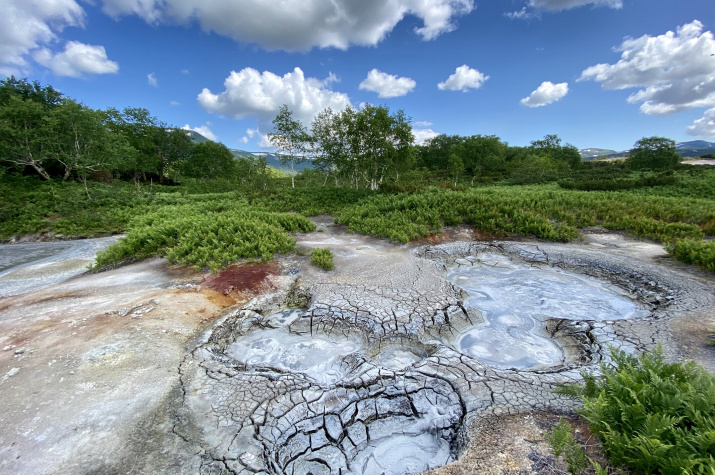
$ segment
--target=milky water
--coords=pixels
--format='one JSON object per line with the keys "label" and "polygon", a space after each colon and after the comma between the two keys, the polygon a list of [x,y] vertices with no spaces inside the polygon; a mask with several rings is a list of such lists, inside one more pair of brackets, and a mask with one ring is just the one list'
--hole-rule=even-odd
{"label": "milky water", "polygon": [[350,468],[355,475],[399,475],[422,472],[445,465],[453,460],[450,451],[449,442],[430,433],[421,433],[410,435],[395,435],[381,439],[373,440],[368,444],[367,448],[358,453]]}
{"label": "milky water", "polygon": [[363,349],[363,343],[347,337],[330,337],[314,335],[302,335],[290,333],[287,326],[300,316],[302,310],[290,310],[269,317],[269,322],[279,327],[265,330],[259,330],[240,337],[227,348],[227,354],[249,366],[274,368],[280,371],[301,373],[321,384],[332,384],[344,378],[347,368],[342,363],[343,357]]}
{"label": "milky water", "polygon": [[560,269],[535,267],[512,262],[505,256],[494,255],[485,257],[485,261],[471,268],[453,270],[446,278],[468,294],[465,304],[480,311],[485,321],[460,334],[455,341],[460,351],[488,364],[504,368],[526,369],[557,366],[563,364],[564,356],[560,347],[543,332],[544,323],[548,318],[601,321],[634,318],[647,315],[645,310],[630,299],[619,288],[590,277],[569,273]]}

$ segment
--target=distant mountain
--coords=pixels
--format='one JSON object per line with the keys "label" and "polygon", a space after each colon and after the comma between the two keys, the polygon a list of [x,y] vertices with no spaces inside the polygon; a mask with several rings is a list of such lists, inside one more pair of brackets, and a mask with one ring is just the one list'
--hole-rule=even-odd
{"label": "distant mountain", "polygon": [[686,158],[695,157],[705,154],[710,154],[715,153],[715,143],[701,140],[697,140],[695,141],[683,142],[676,144],[676,149],[681,156]]}
{"label": "distant mountain", "polygon": [[[276,169],[290,175],[291,169],[290,163],[285,164],[281,163],[280,157],[276,154],[263,152],[251,152],[235,149],[230,149],[234,156],[239,157],[251,158],[260,157],[265,157],[269,167]],[[299,164],[297,162],[294,167],[296,172],[299,172],[304,170],[313,168],[312,162],[309,159]]]}
{"label": "distant mountain", "polygon": [[212,141],[199,133],[193,130],[180,129],[186,132],[187,137],[188,136],[189,136],[194,144],[202,143]]}
{"label": "distant mountain", "polygon": [[[709,142],[701,140],[695,140],[697,141],[681,142],[676,144],[676,150],[682,157],[687,158],[697,157],[704,154],[710,154],[715,153],[715,142]],[[629,150],[619,152],[611,150],[595,148],[587,148],[579,151],[583,160],[593,160],[597,158],[611,158],[627,156]]]}
{"label": "distant mountain", "polygon": [[[290,175],[291,170],[290,163],[283,165],[280,160],[280,158],[277,154],[262,152],[252,152],[236,149],[229,149],[236,158],[253,158],[263,156],[265,156],[267,161],[267,166],[283,172]],[[181,129],[191,138],[192,142],[196,144],[212,141],[194,130]],[[309,160],[295,166],[295,171],[299,172],[304,170],[313,168],[312,164]]]}
{"label": "distant mountain", "polygon": [[580,155],[583,160],[592,160],[599,157],[617,154],[615,150],[595,148],[588,148],[579,150]]}

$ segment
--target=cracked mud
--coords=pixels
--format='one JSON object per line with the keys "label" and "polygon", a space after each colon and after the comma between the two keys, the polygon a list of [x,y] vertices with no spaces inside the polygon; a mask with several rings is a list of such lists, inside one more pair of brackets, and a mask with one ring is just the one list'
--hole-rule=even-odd
{"label": "cracked mud", "polygon": [[[299,248],[329,247],[335,255],[336,270],[328,272],[312,267],[304,256],[283,257],[266,272],[253,266],[232,269],[230,293],[236,279],[248,279],[264,293],[227,309],[205,305],[217,299],[200,279],[165,275],[149,289],[134,288],[134,296],[100,305],[104,318],[148,332],[183,322],[184,331],[150,339],[135,331],[122,337],[93,339],[65,363],[85,379],[58,397],[72,395],[66,415],[73,424],[70,408],[85,406],[83,433],[59,441],[25,429],[29,436],[0,434],[1,473],[161,473],[310,474],[502,473],[539,473],[548,454],[543,441],[543,419],[574,411],[574,400],[552,393],[558,384],[580,381],[580,370],[597,370],[599,362],[609,359],[609,347],[641,352],[662,343],[670,359],[695,354],[712,372],[713,352],[696,351],[694,324],[715,323],[712,279],[692,270],[655,262],[663,248],[611,235],[586,235],[585,244],[470,242],[471,233],[452,232],[457,241],[434,245],[395,245],[382,240],[348,234],[324,217],[316,221],[325,231],[299,236]],[[20,345],[4,340],[3,346],[19,349],[0,384],[0,396],[32,370],[20,363],[40,358],[41,349],[30,338]],[[28,424],[31,417],[64,427],[47,413],[58,403],[55,398],[25,415],[3,408],[1,423]],[[41,309],[48,291],[5,299],[4,317],[20,318],[21,304]],[[90,309],[71,303],[54,302],[43,318],[51,320],[53,312],[71,311],[76,320]],[[34,464],[10,461],[8,454],[27,457],[34,448],[44,454]],[[110,414],[112,436],[103,437],[102,451],[95,447],[96,433],[111,430],[99,420]],[[122,281],[135,270],[130,267],[105,273],[104,279]],[[158,366],[137,368],[135,361],[145,352]],[[101,391],[89,376],[100,369],[108,386]],[[88,281],[81,277],[63,287],[88,290]],[[130,393],[138,400],[130,407],[116,407],[114,400],[130,401]],[[181,318],[172,314],[179,295],[184,306]],[[225,288],[214,293],[223,298]]]}
{"label": "cracked mud", "polygon": [[[307,245],[333,247],[339,269],[331,274],[308,269],[298,273],[289,291],[257,300],[229,314],[181,366],[185,393],[181,432],[202,434],[199,442],[208,455],[201,470],[272,474],[406,474],[433,469],[456,460],[471,442],[468,427],[477,419],[536,411],[567,413],[574,409],[574,401],[552,393],[558,384],[580,381],[580,370],[597,368],[597,363],[609,357],[609,346],[635,352],[645,350],[660,342],[670,349],[667,320],[691,309],[714,304],[712,294],[705,284],[687,283],[655,266],[561,245],[505,243],[452,243],[422,247],[398,247],[345,235],[332,235]],[[309,305],[275,314],[296,294],[302,294]]]}

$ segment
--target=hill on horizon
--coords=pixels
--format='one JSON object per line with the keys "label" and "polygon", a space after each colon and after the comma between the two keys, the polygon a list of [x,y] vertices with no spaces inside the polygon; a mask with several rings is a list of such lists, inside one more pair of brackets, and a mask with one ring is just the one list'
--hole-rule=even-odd
{"label": "hill on horizon", "polygon": [[[289,163],[285,165],[281,163],[280,158],[277,154],[265,152],[253,152],[228,148],[236,158],[252,158],[265,156],[269,167],[280,171],[287,174],[291,174],[291,168]],[[199,133],[193,130],[182,129],[191,139],[193,143],[197,144],[212,141]],[[313,168],[312,164],[309,160],[295,166],[296,173],[304,170]]]}
{"label": "hill on horizon", "polygon": [[[696,140],[694,141],[682,142],[676,143],[676,151],[684,158],[690,158],[697,157],[704,154],[710,154],[715,153],[715,142],[709,142],[702,140]],[[597,158],[612,158],[626,156],[630,150],[620,151],[615,151],[606,149],[594,148],[580,149],[579,151],[583,160],[593,160]]]}

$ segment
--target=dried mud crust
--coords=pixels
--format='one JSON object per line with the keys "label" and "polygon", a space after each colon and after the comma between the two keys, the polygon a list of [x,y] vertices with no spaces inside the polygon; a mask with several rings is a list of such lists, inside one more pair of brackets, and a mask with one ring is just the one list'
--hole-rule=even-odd
{"label": "dried mud crust", "polygon": [[[387,437],[386,427],[393,427],[393,435],[415,437],[415,427],[424,422],[424,430],[449,447],[450,460],[462,456],[453,467],[489,446],[480,436],[488,420],[503,435],[504,459],[482,458],[472,471],[434,471],[438,473],[540,473],[535,454],[510,468],[507,462],[519,444],[510,439],[510,430],[532,430],[509,422],[534,412],[569,413],[575,409],[574,400],[552,393],[558,384],[579,381],[581,369],[595,370],[611,346],[629,351],[645,351],[661,342],[672,359],[683,358],[682,336],[675,336],[669,326],[695,312],[712,312],[715,301],[710,280],[640,258],[629,259],[582,245],[535,244],[506,242],[479,243],[457,242],[423,247],[397,246],[375,239],[349,236],[333,231],[311,234],[298,244],[332,248],[337,270],[328,274],[302,266],[290,291],[257,300],[227,316],[181,366],[184,403],[177,431],[201,446],[205,454],[202,473],[363,473],[365,453]],[[572,358],[564,366],[537,370],[500,369],[483,363],[444,344],[445,339],[480,320],[464,303],[462,292],[444,279],[447,267],[476,265],[481,253],[499,253],[533,266],[556,267],[611,282],[649,311],[645,317],[630,320],[596,321],[548,321],[545,330],[571,352]],[[227,350],[240,337],[275,327],[267,317],[287,304],[292,295],[303,295],[301,301],[309,305],[296,320],[287,324],[286,331],[293,335],[332,339],[351,338],[361,340],[362,348],[340,359],[339,379],[321,382],[303,372],[242,361]],[[414,356],[403,365],[388,364],[376,356],[396,347]],[[435,417],[436,407],[446,412]]]}

